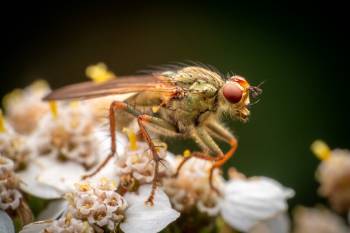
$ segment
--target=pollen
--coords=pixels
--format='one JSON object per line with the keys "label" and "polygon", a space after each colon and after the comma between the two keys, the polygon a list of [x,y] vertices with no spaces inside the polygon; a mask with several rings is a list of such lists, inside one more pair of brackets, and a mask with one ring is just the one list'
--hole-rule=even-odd
{"label": "pollen", "polygon": [[39,92],[43,90],[45,90],[49,88],[49,85],[47,81],[43,80],[39,80],[35,81],[32,85],[31,83],[31,88],[35,91]]}
{"label": "pollen", "polygon": [[79,191],[85,192],[90,190],[91,188],[89,184],[87,183],[83,183],[79,184]]}
{"label": "pollen", "polygon": [[160,107],[161,106],[153,106],[152,108],[152,112],[155,113],[157,113],[159,111]]}
{"label": "pollen", "polygon": [[5,123],[4,117],[1,108],[0,111],[0,133],[5,133],[6,132]]}
{"label": "pollen", "polygon": [[88,66],[86,69],[86,76],[87,76],[96,83],[102,83],[113,79],[116,77],[114,73],[108,70],[107,66],[103,63],[97,63],[99,64]]}
{"label": "pollen", "polygon": [[78,108],[79,104],[79,102],[77,101],[70,101],[69,104],[70,107],[74,109],[77,108]]}
{"label": "pollen", "polygon": [[318,158],[321,160],[326,160],[330,158],[331,152],[330,148],[328,146],[324,141],[320,140],[317,140],[312,143],[311,148],[312,151],[316,156]]}
{"label": "pollen", "polygon": [[191,151],[187,149],[183,152],[183,157],[186,158],[191,156]]}
{"label": "pollen", "polygon": [[54,119],[56,119],[58,115],[58,109],[57,102],[55,101],[50,101],[49,104],[51,113]]}
{"label": "pollen", "polygon": [[127,134],[129,141],[129,149],[134,151],[138,149],[137,142],[137,138],[135,132],[134,132],[131,130],[127,128],[124,128],[123,131],[124,132]]}

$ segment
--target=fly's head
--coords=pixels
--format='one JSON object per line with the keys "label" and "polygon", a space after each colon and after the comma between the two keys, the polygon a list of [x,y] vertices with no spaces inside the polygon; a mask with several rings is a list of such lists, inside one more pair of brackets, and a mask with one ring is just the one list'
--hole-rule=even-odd
{"label": "fly's head", "polygon": [[220,104],[220,109],[222,109],[222,112],[227,112],[232,116],[244,122],[248,120],[250,115],[249,106],[251,105],[250,101],[250,97],[255,98],[262,93],[262,91],[259,86],[251,86],[246,79],[237,75],[235,75],[226,80],[226,81],[223,85],[220,91],[220,98],[219,96]]}

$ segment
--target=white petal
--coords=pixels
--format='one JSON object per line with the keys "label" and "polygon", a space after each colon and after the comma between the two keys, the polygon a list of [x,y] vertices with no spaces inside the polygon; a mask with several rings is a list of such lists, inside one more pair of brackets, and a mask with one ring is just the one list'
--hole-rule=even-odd
{"label": "white petal", "polygon": [[58,190],[62,193],[70,192],[74,190],[74,184],[80,181],[84,173],[85,175],[85,170],[80,164],[73,162],[64,162],[62,163],[56,163],[49,168],[41,171],[37,178],[40,183],[45,184],[54,188]]}
{"label": "white petal", "polygon": [[67,210],[68,206],[68,205],[67,201],[63,199],[58,199],[60,200],[54,200],[48,204],[48,206],[39,214],[38,219],[39,220],[43,220],[50,219],[54,220],[58,218]]}
{"label": "white petal", "polygon": [[20,187],[23,191],[32,195],[35,196],[45,199],[56,199],[61,197],[62,196],[62,192],[50,186],[48,186],[39,182],[38,181],[38,176],[40,172],[44,169],[44,165],[41,163],[37,163],[36,161],[32,161],[34,162],[30,163],[26,170],[22,171],[18,173],[18,176],[22,182],[20,182]]}
{"label": "white petal", "polygon": [[0,211],[0,232],[3,233],[15,233],[15,231],[14,227],[13,222],[9,216],[8,217],[7,213],[1,210]]}
{"label": "white petal", "polygon": [[[113,180],[118,184],[119,180],[119,176],[117,176],[116,169],[116,165],[114,160],[112,158],[97,174],[90,178],[88,179],[93,183],[100,183],[98,182],[102,179],[100,178],[107,178]],[[94,171],[96,169],[94,168],[90,171]]]}
{"label": "white petal", "polygon": [[[109,155],[111,151],[111,138],[109,132],[106,132],[104,129],[98,128],[94,134],[97,139],[99,146],[99,160],[101,161]],[[125,154],[125,148],[128,143],[128,141],[125,135],[121,133],[117,132],[116,136],[117,150],[116,156]]]}
{"label": "white petal", "polygon": [[39,233],[43,231],[46,228],[53,222],[51,221],[38,221],[40,222],[35,222],[24,226],[22,230],[18,233]]}
{"label": "white petal", "polygon": [[146,201],[151,191],[151,185],[145,185],[140,187],[138,195],[132,193],[128,193],[124,196],[128,203],[128,207],[125,213],[125,220],[120,226],[122,230],[126,233],[154,233],[159,232],[163,229],[169,224],[177,219],[181,215],[172,208],[169,199],[165,193],[159,188],[157,189],[154,200],[154,206],[149,206],[145,204],[145,200]]}
{"label": "white petal", "polygon": [[277,182],[269,178],[263,177],[258,178],[253,178],[245,180],[230,180],[225,186],[224,196],[222,201],[220,203],[222,216],[226,222],[234,228],[245,232],[249,230],[260,221],[270,218],[287,209],[286,199],[292,197],[295,193],[291,190],[285,188]]}

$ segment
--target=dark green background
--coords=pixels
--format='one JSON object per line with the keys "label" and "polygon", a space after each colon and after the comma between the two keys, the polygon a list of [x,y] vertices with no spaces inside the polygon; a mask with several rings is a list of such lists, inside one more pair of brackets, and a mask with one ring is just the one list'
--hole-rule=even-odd
{"label": "dark green background", "polygon": [[[35,79],[41,78],[49,80],[53,87],[85,80],[84,71],[86,66],[102,61],[118,74],[131,74],[154,65],[160,65],[175,61],[193,60],[213,65],[224,73],[231,71],[244,76],[254,85],[266,80],[262,101],[253,107],[251,121],[245,125],[238,122],[230,123],[239,139],[240,145],[235,158],[230,163],[248,175],[261,175],[270,176],[296,190],[296,196],[292,201],[293,205],[297,203],[311,205],[321,200],[316,195],[317,184],[314,179],[314,172],[318,163],[309,150],[309,146],[314,139],[321,138],[325,140],[333,147],[350,148],[349,135],[348,59],[346,50],[348,42],[345,37],[345,31],[349,29],[346,23],[345,8],[334,3],[330,5],[277,3],[272,2],[258,3],[241,1],[237,2],[187,3],[177,2],[173,4],[159,3],[130,4],[122,3],[85,3],[81,1],[74,4],[47,6],[37,4],[3,7],[1,18],[2,33],[0,74],[1,80],[0,92],[1,96],[16,87],[23,87]],[[184,148],[175,148],[178,152]]]}

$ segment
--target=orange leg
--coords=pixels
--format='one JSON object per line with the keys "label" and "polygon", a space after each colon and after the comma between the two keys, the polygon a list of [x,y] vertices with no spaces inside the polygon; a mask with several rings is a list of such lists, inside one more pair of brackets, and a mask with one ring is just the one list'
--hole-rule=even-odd
{"label": "orange leg", "polygon": [[126,110],[131,113],[134,113],[135,111],[131,109],[129,109],[127,104],[123,102],[119,101],[113,101],[110,106],[109,111],[109,124],[110,128],[109,128],[111,139],[111,152],[94,171],[89,174],[84,175],[81,179],[86,179],[91,177],[95,175],[107,164],[110,159],[114,157],[115,154],[117,149],[116,144],[116,131],[115,133],[116,123],[115,114],[117,110]]}
{"label": "orange leg", "polygon": [[149,197],[146,202],[150,204],[151,205],[153,205],[154,197],[157,186],[159,175],[159,163],[161,162],[161,158],[159,156],[155,146],[150,136],[145,127],[145,123],[150,122],[152,118],[151,116],[147,115],[141,115],[137,118],[141,133],[143,137],[149,146],[150,149],[152,153],[153,159],[155,163],[154,175],[152,183],[152,189]]}
{"label": "orange leg", "polygon": [[[231,147],[229,151],[224,154],[222,152],[217,154],[218,155],[214,157],[210,156],[206,153],[202,152],[193,152],[190,156],[183,159],[179,165],[176,172],[175,177],[179,174],[180,170],[189,159],[189,158],[194,157],[208,161],[212,161],[213,164],[210,170],[209,177],[209,182],[210,186],[215,192],[219,193],[219,190],[214,186],[213,181],[213,174],[216,168],[220,168],[224,164],[232,157],[237,148],[237,142],[236,138],[225,129],[219,125],[213,125],[213,127],[216,131],[216,135],[218,135],[230,144]],[[202,131],[200,134],[194,134],[191,136],[196,138],[196,142],[200,142],[205,144],[205,146],[213,151],[215,148],[217,151],[215,142],[212,140],[211,136],[206,133]],[[207,148],[202,148],[205,149]]]}
{"label": "orange leg", "polygon": [[218,168],[219,168],[225,164],[233,155],[237,148],[237,141],[234,137],[230,142],[231,147],[229,151],[224,154],[224,156],[218,156],[210,170],[209,178],[210,182],[210,187],[218,193],[219,193],[218,189],[213,185],[213,174],[215,169]]}

